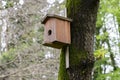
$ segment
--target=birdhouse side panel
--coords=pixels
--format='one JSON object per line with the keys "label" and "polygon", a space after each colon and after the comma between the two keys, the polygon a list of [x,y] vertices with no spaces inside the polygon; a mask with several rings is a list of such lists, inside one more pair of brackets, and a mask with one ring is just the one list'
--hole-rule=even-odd
{"label": "birdhouse side panel", "polygon": [[70,29],[69,22],[64,20],[56,19],[56,27],[57,25],[56,30],[56,39],[60,42],[64,43],[65,44],[69,44],[70,42]]}
{"label": "birdhouse side panel", "polygon": [[45,25],[44,29],[45,27],[44,36],[44,43],[51,43],[55,41],[56,39],[56,35],[55,31],[56,33],[55,28],[55,19],[54,18],[50,18],[49,20],[48,18],[48,21],[46,21]]}
{"label": "birdhouse side panel", "polygon": [[66,39],[66,43],[69,44],[71,43],[71,37],[70,26],[70,22],[66,21],[65,22],[65,33]]}

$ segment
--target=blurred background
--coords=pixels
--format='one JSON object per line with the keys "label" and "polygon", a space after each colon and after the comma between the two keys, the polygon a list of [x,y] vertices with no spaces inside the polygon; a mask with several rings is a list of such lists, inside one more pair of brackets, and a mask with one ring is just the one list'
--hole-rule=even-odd
{"label": "blurred background", "polygon": [[[58,73],[59,69],[60,50],[51,48],[50,47],[46,47],[42,45],[43,40],[43,36],[44,26],[45,25],[41,24],[41,20],[47,13],[56,14],[63,16],[67,15],[66,14],[65,6],[66,0],[0,0],[0,80],[57,80]],[[96,26],[95,42],[94,53],[96,62],[95,63],[93,71],[93,80],[120,80],[120,27],[120,0],[111,0],[109,1],[105,0],[101,0],[98,15]]]}

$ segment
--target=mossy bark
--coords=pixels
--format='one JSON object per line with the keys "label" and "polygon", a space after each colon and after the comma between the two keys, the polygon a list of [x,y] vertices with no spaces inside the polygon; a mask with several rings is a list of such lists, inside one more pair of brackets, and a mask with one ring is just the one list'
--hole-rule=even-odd
{"label": "mossy bark", "polygon": [[64,47],[61,52],[60,59],[60,66],[59,71],[58,80],[69,80],[69,77],[67,73],[65,61],[65,57],[66,47]]}
{"label": "mossy bark", "polygon": [[91,75],[94,64],[94,57],[93,53],[94,47],[94,37],[96,21],[97,14],[99,2],[99,0],[67,0],[67,5],[66,3],[68,17],[73,19],[73,22],[71,24],[71,41],[69,58],[70,58],[70,66],[67,70],[65,67],[65,53],[66,48],[63,48],[62,50],[60,62],[60,67],[58,80],[90,80],[92,79],[92,75]]}

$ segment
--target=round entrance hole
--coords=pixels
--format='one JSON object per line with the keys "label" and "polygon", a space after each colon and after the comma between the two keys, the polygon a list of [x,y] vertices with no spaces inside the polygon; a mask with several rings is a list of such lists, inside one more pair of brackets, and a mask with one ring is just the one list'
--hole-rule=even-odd
{"label": "round entrance hole", "polygon": [[50,36],[52,34],[52,30],[48,30],[48,35]]}

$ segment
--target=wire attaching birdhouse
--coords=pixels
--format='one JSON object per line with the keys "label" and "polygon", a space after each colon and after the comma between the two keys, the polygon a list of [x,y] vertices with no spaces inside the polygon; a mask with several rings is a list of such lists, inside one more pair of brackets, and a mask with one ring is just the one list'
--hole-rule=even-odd
{"label": "wire attaching birdhouse", "polygon": [[44,30],[44,41],[43,45],[51,47],[60,49],[61,48],[66,45],[71,43],[71,39],[70,28],[70,23],[72,20],[71,19],[56,15],[52,14],[47,14],[43,20],[42,21],[43,24],[45,25]]}

